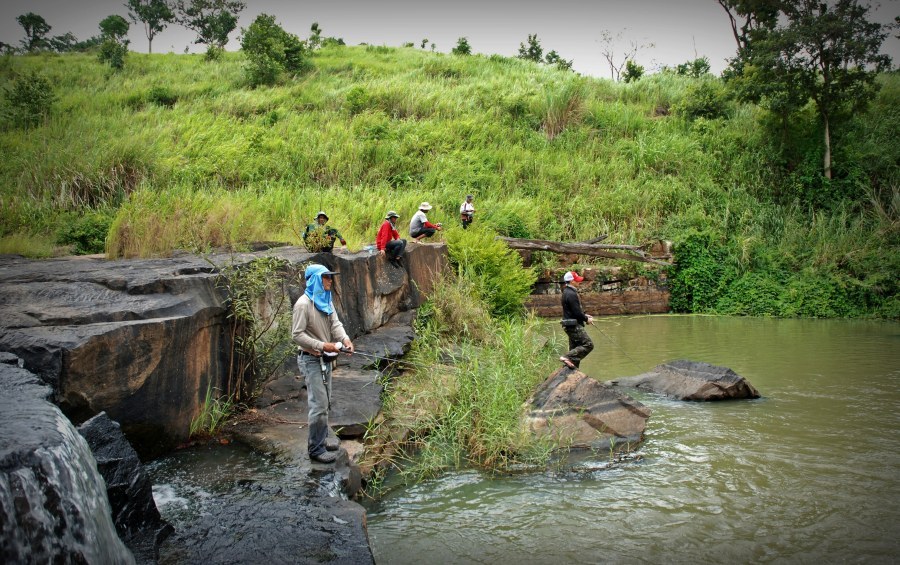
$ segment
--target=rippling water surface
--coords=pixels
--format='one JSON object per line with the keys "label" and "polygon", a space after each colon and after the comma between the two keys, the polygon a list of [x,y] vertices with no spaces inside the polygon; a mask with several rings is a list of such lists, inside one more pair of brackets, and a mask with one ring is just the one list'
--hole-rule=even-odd
{"label": "rippling water surface", "polygon": [[758,400],[690,404],[640,392],[633,396],[653,409],[639,459],[608,466],[608,453],[591,455],[572,470],[492,479],[473,471],[452,473],[439,479],[398,489],[369,507],[369,536],[378,563],[690,563],[763,562],[796,563],[888,563],[900,558],[900,324],[835,320],[785,320],[703,317],[655,316],[603,319],[590,332],[597,347],[582,365],[583,371],[601,380],[638,374],[668,360],[684,358],[730,367],[757,387],[764,397]]}

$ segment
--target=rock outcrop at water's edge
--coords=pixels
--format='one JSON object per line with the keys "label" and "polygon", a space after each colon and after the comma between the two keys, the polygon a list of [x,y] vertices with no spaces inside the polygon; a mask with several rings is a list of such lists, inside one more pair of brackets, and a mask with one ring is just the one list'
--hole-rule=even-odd
{"label": "rock outcrop at water's edge", "polygon": [[677,360],[668,363],[660,364],[651,371],[637,376],[616,379],[608,382],[610,386],[632,387],[662,394],[676,399],[694,401],[706,401],[736,399],[753,399],[761,397],[759,391],[744,378],[738,375],[731,369],[700,362],[685,360]]}
{"label": "rock outcrop at water's edge", "polygon": [[[97,442],[97,458],[108,471],[109,498],[90,452],[67,418],[80,423],[104,411],[112,418],[88,421],[84,431],[115,428],[118,420],[126,437],[147,455],[161,452],[187,438],[190,422],[199,411],[208,387],[225,390],[232,342],[223,289],[217,287],[217,271],[224,266],[243,266],[266,254],[281,258],[298,274],[307,262],[318,262],[342,273],[334,297],[338,312],[354,342],[372,354],[400,357],[412,339],[412,311],[447,268],[446,246],[410,244],[404,268],[395,267],[379,256],[359,253],[313,254],[290,247],[258,252],[199,256],[181,255],[166,259],[108,261],[95,258],[66,258],[33,262],[19,257],[0,257],[0,363],[8,370],[30,375],[26,383],[37,390],[53,421],[45,425],[20,413],[23,407],[30,416],[43,414],[11,393],[6,396],[13,407],[0,414],[4,429],[0,463],[27,462],[43,449],[21,426],[70,431],[58,449],[71,455],[54,459],[53,465],[34,463],[62,478],[93,476],[95,492],[61,508],[50,500],[28,498],[43,530],[21,523],[10,497],[20,497],[16,488],[42,489],[0,479],[1,508],[14,514],[3,519],[3,561],[21,562],[24,555],[61,555],[66,551],[80,551],[91,562],[131,562],[131,555],[116,534],[110,514],[119,519],[123,538],[141,537],[140,560],[155,561],[151,553],[167,529],[154,518],[146,486],[137,477],[123,478],[119,463],[137,463],[137,457],[108,454],[104,438]],[[279,551],[276,560],[372,563],[362,507],[334,495],[355,493],[361,485],[352,447],[332,467],[307,462],[296,465],[296,489],[259,484],[257,501],[223,501],[222,512],[171,536],[160,550],[178,561],[194,547],[193,561],[207,560],[213,553],[232,560],[237,552],[248,560],[259,558],[260,541],[268,536]],[[370,359],[355,356],[336,372],[335,392],[345,395],[334,416],[348,449],[364,431],[366,422],[380,410],[380,387]],[[81,546],[69,548],[70,532],[57,524],[91,527],[106,515],[106,536],[91,534],[102,547]],[[297,455],[305,458],[305,437],[295,424],[278,429]],[[219,531],[225,519],[240,536],[224,546],[209,532]],[[294,278],[281,287],[290,303],[303,293],[303,280]],[[94,473],[69,472],[61,460],[82,460]],[[259,512],[278,519],[278,528],[252,525]],[[268,296],[257,305],[263,312],[273,303]],[[110,510],[109,499],[121,497],[121,504]],[[312,484],[326,489],[323,493],[299,486]],[[96,558],[120,550],[125,557]],[[291,393],[300,399],[302,391],[291,382]],[[294,408],[306,418],[302,401]],[[41,473],[12,470],[15,475]],[[67,494],[53,496],[65,503]]]}
{"label": "rock outcrop at water's edge", "polygon": [[553,438],[561,444],[573,448],[608,449],[616,445],[626,443],[634,444],[642,440],[647,421],[651,413],[650,409],[634,399],[621,394],[579,371],[561,368],[545,380],[536,390],[527,402],[526,425],[536,434]]}
{"label": "rock outcrop at water's edge", "polygon": [[[354,338],[380,326],[397,313],[410,310],[422,301],[422,289],[427,289],[446,263],[445,246],[410,245],[406,269],[398,269],[377,255],[359,253],[311,254],[300,248],[286,247],[251,253],[215,254],[204,257],[186,254],[164,259],[110,261],[93,258],[64,258],[38,261],[8,256],[0,258],[0,349],[20,356],[27,367],[52,387],[55,401],[69,418],[78,424],[103,411],[122,426],[127,438],[144,456],[169,449],[187,438],[190,422],[197,415],[208,387],[226,390],[232,344],[222,290],[216,286],[217,267],[246,264],[263,255],[277,256],[298,268],[312,260],[342,272],[334,302],[349,334]],[[303,291],[301,280],[290,288],[292,301]]]}

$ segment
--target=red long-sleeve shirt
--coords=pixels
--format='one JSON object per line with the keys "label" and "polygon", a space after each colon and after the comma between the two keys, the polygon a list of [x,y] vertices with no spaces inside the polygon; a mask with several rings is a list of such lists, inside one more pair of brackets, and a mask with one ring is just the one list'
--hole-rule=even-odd
{"label": "red long-sleeve shirt", "polygon": [[376,239],[376,246],[379,251],[384,250],[388,241],[399,239],[399,232],[394,227],[389,220],[385,220],[382,224],[378,232]]}

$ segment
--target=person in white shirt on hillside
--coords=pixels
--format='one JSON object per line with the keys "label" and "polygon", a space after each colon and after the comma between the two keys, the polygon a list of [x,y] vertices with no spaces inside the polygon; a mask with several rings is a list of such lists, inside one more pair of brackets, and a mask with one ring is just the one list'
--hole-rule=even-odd
{"label": "person in white shirt on hillside", "polygon": [[475,210],[473,203],[474,196],[472,194],[468,194],[465,200],[460,207],[460,215],[463,229],[467,229],[470,224],[472,223]]}

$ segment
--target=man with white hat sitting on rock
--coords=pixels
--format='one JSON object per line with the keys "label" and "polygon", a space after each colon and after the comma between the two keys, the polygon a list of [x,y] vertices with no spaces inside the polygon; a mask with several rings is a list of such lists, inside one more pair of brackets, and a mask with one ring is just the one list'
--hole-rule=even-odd
{"label": "man with white hat sitting on rock", "polygon": [[428,202],[422,202],[417,213],[412,217],[410,225],[410,237],[417,241],[432,236],[438,231],[442,231],[442,223],[433,224],[428,221],[425,213],[433,208]]}

